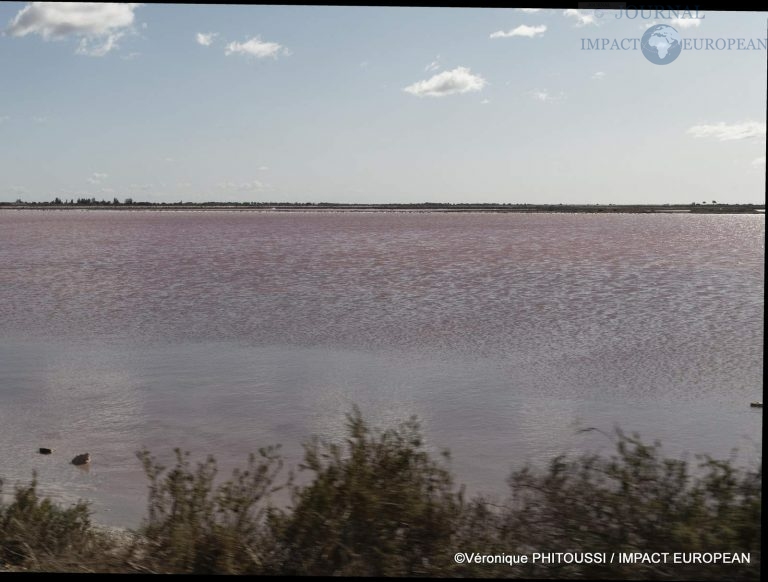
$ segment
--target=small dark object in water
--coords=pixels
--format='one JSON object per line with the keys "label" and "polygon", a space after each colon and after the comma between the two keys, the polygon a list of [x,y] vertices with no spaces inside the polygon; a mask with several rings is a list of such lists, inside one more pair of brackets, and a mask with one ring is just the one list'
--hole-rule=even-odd
{"label": "small dark object in water", "polygon": [[45,455],[47,455],[52,454],[55,449],[42,447],[40,448],[39,449],[39,453]]}
{"label": "small dark object in water", "polygon": [[752,407],[761,408],[763,407],[763,403],[758,401],[754,402],[751,402],[750,406]]}
{"label": "small dark object in water", "polygon": [[85,453],[77,456],[72,459],[72,464],[80,466],[81,465],[85,465],[91,462],[91,458],[89,453]]}

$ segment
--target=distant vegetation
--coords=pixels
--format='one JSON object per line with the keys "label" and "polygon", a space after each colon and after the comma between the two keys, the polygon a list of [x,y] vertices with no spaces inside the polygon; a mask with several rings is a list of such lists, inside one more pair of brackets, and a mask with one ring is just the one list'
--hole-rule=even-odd
{"label": "distant vegetation", "polygon": [[321,202],[317,203],[255,202],[157,202],[135,201],[131,198],[125,198],[122,203],[116,197],[111,201],[92,198],[61,199],[57,197],[52,202],[25,202],[19,199],[14,202],[0,202],[0,208],[28,208],[49,209],[86,208],[139,209],[143,208],[160,209],[216,209],[221,208],[242,209],[299,210],[315,209],[328,210],[426,210],[450,212],[473,211],[502,212],[635,213],[673,212],[714,213],[752,213],[765,209],[765,205],[747,204],[719,204],[715,201],[686,204],[643,205],[597,204],[529,204],[507,203],[503,204],[487,203],[422,203],[350,204]]}
{"label": "distant vegetation", "polygon": [[[470,498],[456,485],[448,467],[449,455],[428,453],[416,418],[384,431],[372,430],[356,409],[348,415],[346,440],[338,443],[314,439],[305,444],[304,463],[299,467],[311,477],[299,486],[283,470],[278,448],[263,449],[227,480],[217,480],[217,465],[212,457],[193,466],[188,453],[177,451],[174,466],[165,468],[147,451],[137,453],[149,480],[148,513],[133,542],[100,533],[91,524],[85,503],[66,510],[38,497],[35,482],[17,489],[12,503],[0,507],[0,562],[14,570],[304,575],[498,577],[505,578],[759,580],[761,537],[761,467],[738,469],[731,462],[701,457],[697,472],[684,460],[663,458],[659,444],[648,445],[617,430],[613,437],[617,451],[611,456],[556,457],[543,469],[527,467],[509,476],[509,496],[501,502],[482,497]],[[457,552],[530,556],[538,552],[749,552],[750,564],[457,564],[453,557]],[[279,489],[292,494],[288,507],[277,507],[269,499]]]}

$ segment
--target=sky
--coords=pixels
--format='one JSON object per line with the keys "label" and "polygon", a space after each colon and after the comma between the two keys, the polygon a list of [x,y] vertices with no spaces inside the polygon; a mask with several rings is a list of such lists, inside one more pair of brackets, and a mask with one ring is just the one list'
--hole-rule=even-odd
{"label": "sky", "polygon": [[766,39],[768,12],[699,12],[697,18],[587,10],[231,5],[0,3],[0,201],[87,197],[165,202],[190,201],[535,203],[765,203],[766,50],[683,50],[675,62],[656,66],[638,50],[582,50],[586,39],[639,39],[650,25],[664,24],[675,28],[683,39]]}

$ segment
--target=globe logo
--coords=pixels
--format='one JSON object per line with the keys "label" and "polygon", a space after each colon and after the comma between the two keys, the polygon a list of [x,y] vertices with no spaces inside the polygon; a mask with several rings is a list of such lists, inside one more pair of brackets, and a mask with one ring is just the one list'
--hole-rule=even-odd
{"label": "globe logo", "polygon": [[641,41],[641,49],[643,54],[650,62],[660,65],[665,65],[670,63],[677,59],[681,52],[682,48],[682,41],[678,32],[670,26],[664,24],[661,24],[650,27],[643,35]]}

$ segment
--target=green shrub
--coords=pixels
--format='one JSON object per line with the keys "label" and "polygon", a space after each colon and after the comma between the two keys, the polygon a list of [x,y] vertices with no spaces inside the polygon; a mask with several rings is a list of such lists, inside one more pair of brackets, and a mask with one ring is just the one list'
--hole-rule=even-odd
{"label": "green shrub", "polygon": [[563,552],[700,552],[750,552],[752,564],[598,564],[574,566],[528,568],[527,575],[566,577],[669,579],[759,579],[761,490],[761,467],[754,470],[737,469],[732,462],[702,457],[698,473],[693,477],[686,461],[661,457],[661,444],[646,445],[635,435],[630,437],[616,430],[616,455],[607,458],[596,455],[583,455],[573,461],[557,456],[546,471],[537,472],[527,467],[510,476],[511,502],[505,513],[507,529],[525,537],[532,551]]}
{"label": "green shrub", "polygon": [[269,521],[274,545],[272,573],[307,575],[425,575],[439,573],[449,568],[452,561],[452,537],[459,524],[463,503],[461,492],[455,490],[450,473],[427,454],[415,417],[396,428],[383,431],[371,431],[356,408],[347,417],[348,437],[344,446],[316,439],[305,444],[305,460],[301,468],[313,472],[313,479],[309,484],[293,489],[293,508],[286,511],[272,510]]}
{"label": "green shrub", "polygon": [[149,484],[148,516],[140,531],[144,542],[133,547],[133,555],[137,556],[142,570],[160,572],[237,574],[259,572],[262,567],[259,552],[262,516],[265,509],[262,501],[281,486],[275,486],[275,480],[282,466],[282,462],[275,448],[260,449],[258,458],[251,453],[245,470],[235,469],[230,480],[218,485],[214,483],[217,470],[214,458],[210,457],[193,471],[189,461],[189,453],[175,448],[176,464],[169,472],[144,449],[137,454],[143,465]]}
{"label": "green shrub", "polygon": [[52,570],[58,571],[71,570],[88,570],[96,563],[103,563],[107,554],[113,547],[109,540],[95,531],[91,525],[88,503],[80,502],[69,508],[61,508],[47,498],[41,499],[37,491],[37,477],[35,473],[29,485],[16,487],[13,499],[9,505],[0,505],[0,563],[21,569]]}

